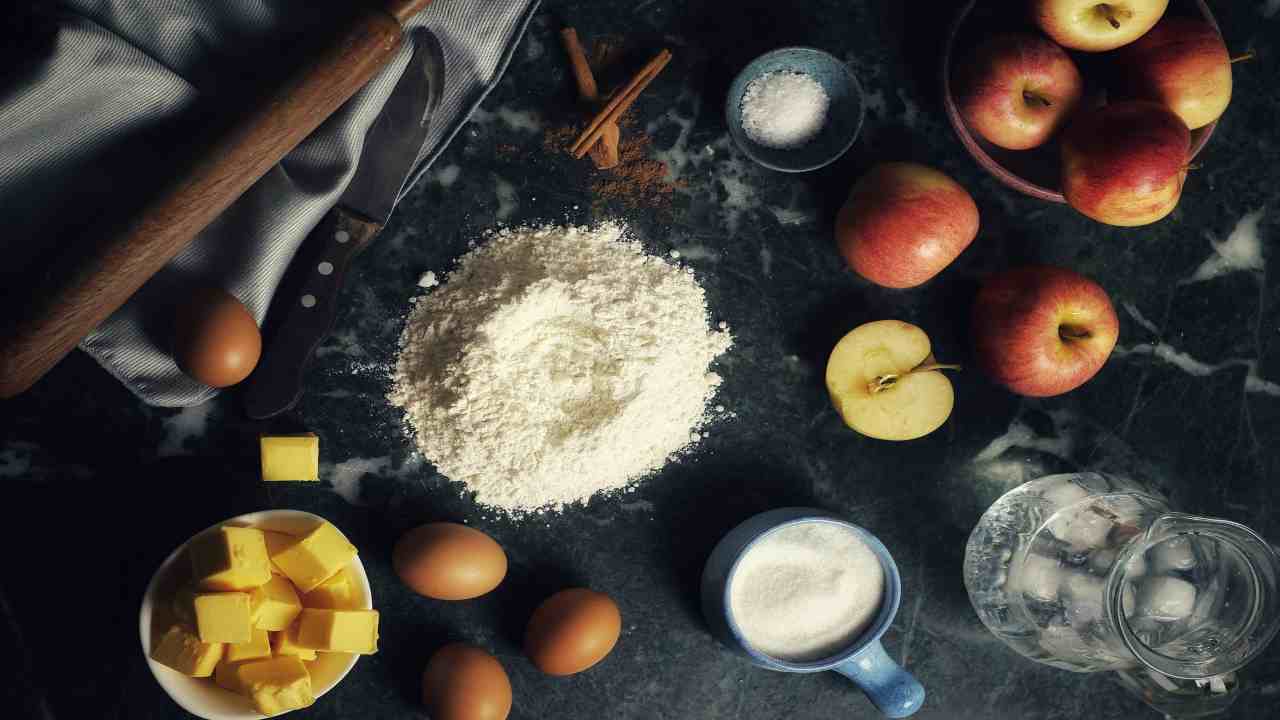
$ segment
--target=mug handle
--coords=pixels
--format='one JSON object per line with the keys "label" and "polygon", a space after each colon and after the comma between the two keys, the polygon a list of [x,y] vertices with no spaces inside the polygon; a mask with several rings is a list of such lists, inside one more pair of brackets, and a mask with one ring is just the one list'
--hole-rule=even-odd
{"label": "mug handle", "polygon": [[877,640],[858,653],[832,669],[848,678],[859,687],[884,715],[890,718],[905,718],[917,712],[923,704],[926,692],[917,679],[889,658],[881,643]]}

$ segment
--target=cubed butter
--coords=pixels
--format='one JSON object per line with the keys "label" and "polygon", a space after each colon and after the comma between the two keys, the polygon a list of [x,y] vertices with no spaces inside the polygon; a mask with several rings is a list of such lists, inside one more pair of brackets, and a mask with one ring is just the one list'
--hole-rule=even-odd
{"label": "cubed butter", "polygon": [[194,579],[204,590],[248,590],[263,584],[271,578],[270,563],[262,530],[230,526],[224,526],[198,536],[189,543],[188,550],[191,559]]}
{"label": "cubed butter", "polygon": [[377,648],[379,616],[377,610],[346,610],[304,609],[300,616],[298,630],[298,644],[319,651],[364,654],[376,654]]}
{"label": "cubed butter", "polygon": [[279,631],[289,627],[300,613],[302,606],[296,590],[289,580],[280,576],[273,576],[267,583],[254,589],[250,595],[252,620],[256,629]]}
{"label": "cubed butter", "polygon": [[303,647],[297,644],[297,637],[298,623],[295,622],[285,630],[270,633],[273,651],[276,656],[294,656],[307,661],[316,660],[316,650]]}
{"label": "cubed butter", "polygon": [[153,660],[186,675],[194,677],[209,677],[222,657],[224,650],[222,643],[206,643],[186,628],[175,624],[166,631],[151,654]]}
{"label": "cubed butter", "polygon": [[250,597],[248,593],[240,592],[197,594],[193,601],[199,638],[204,642],[247,643],[251,641],[253,626],[251,618]]}
{"label": "cubed butter", "polygon": [[218,663],[214,670],[213,677],[214,681],[218,686],[235,693],[243,695],[247,694],[247,690],[241,685],[237,669],[237,664],[228,662],[224,659],[223,661]]}
{"label": "cubed butter", "polygon": [[261,436],[260,441],[261,467],[263,481],[318,481],[318,437],[313,434],[308,434],[284,436]]}
{"label": "cubed butter", "polygon": [[356,582],[349,567],[345,567],[316,588],[303,596],[302,603],[303,607],[322,609],[359,609],[360,603],[356,588]]}
{"label": "cubed butter", "polygon": [[239,684],[253,703],[258,712],[269,716],[309,706],[314,702],[314,698],[309,673],[298,657],[283,656],[264,660],[251,661],[234,666]]}
{"label": "cubed butter", "polygon": [[357,555],[357,550],[335,526],[325,521],[308,534],[271,557],[276,564],[301,592],[306,593],[316,588],[349,563]]}
{"label": "cubed butter", "polygon": [[[294,536],[279,532],[264,530],[263,534],[269,557],[273,556],[282,551],[289,546],[296,542],[298,538]],[[285,575],[271,559],[270,566],[272,574],[281,576]]]}
{"label": "cubed butter", "polygon": [[225,662],[232,663],[271,657],[272,653],[268,631],[255,628],[252,632],[250,641],[245,643],[231,643],[227,644],[224,655]]}

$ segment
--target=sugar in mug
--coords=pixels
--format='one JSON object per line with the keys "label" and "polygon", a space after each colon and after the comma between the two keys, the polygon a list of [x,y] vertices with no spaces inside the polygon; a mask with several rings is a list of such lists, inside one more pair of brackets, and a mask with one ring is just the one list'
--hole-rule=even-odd
{"label": "sugar in mug", "polygon": [[[730,531],[715,547],[704,568],[701,584],[703,613],[714,635],[729,648],[758,666],[779,672],[810,673],[832,670],[849,678],[885,716],[902,719],[913,714],[923,705],[925,690],[917,679],[890,659],[879,640],[892,623],[901,603],[901,578],[894,560],[883,544],[871,533],[828,512],[813,508],[780,508],[753,516]],[[740,561],[757,541],[774,531],[801,523],[827,523],[839,525],[854,532],[879,559],[885,578],[885,589],[880,608],[873,622],[848,646],[829,656],[810,662],[791,662],[769,656],[752,647],[745,639],[733,616],[729,599],[731,583]]]}

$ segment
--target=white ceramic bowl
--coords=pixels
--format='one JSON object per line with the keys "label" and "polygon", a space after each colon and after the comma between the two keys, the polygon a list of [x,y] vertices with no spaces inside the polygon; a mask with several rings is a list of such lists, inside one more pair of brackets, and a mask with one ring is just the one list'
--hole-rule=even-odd
{"label": "white ceramic bowl", "polygon": [[[185,543],[169,555],[154,574],[143,596],[139,619],[141,647],[156,680],[175,702],[192,714],[207,720],[255,720],[266,717],[255,711],[247,699],[218,687],[210,678],[191,678],[150,659],[152,635],[164,631],[162,618],[169,613],[163,609],[174,591],[187,577]],[[298,510],[270,510],[233,517],[208,528],[202,533],[224,525],[250,526],[302,536],[325,519],[320,516]],[[358,655],[342,653],[319,653],[316,661],[306,663],[312,678],[314,696],[318,699],[338,684],[355,665]],[[363,609],[372,609],[371,589],[365,569],[357,555],[348,568],[357,580]]]}

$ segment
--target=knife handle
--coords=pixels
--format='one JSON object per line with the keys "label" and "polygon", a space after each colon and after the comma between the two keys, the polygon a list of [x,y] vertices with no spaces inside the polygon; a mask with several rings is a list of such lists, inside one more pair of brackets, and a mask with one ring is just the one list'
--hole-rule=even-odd
{"label": "knife handle", "polygon": [[306,58],[285,82],[264,96],[233,123],[199,143],[192,160],[122,231],[102,238],[100,242],[78,243],[44,269],[39,287],[0,318],[0,399],[24,392],[72,350],[95,327],[104,321],[223,211],[388,63],[402,42],[403,22],[427,5],[430,0],[387,0],[385,7],[359,8],[353,20],[315,55]]}
{"label": "knife handle", "polygon": [[351,262],[374,238],[382,226],[338,206],[331,209],[303,243],[288,270],[288,274],[272,302],[273,324],[261,358],[246,386],[244,405],[249,418],[268,419],[293,407],[301,397],[303,372],[319,346],[331,331],[336,318],[338,297]]}

